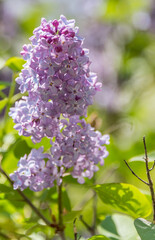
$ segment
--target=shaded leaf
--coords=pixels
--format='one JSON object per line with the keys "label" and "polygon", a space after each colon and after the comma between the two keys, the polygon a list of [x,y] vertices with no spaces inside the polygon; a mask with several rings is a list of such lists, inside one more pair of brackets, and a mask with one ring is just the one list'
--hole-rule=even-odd
{"label": "shaded leaf", "polygon": [[64,208],[66,208],[66,210],[71,211],[71,208],[70,199],[69,199],[67,191],[63,188],[62,190],[62,194],[63,204]]}
{"label": "shaded leaf", "polygon": [[1,184],[0,185],[0,191],[1,193],[5,193],[13,191],[12,187],[9,187],[5,185]]}
{"label": "shaded leaf", "polygon": [[2,90],[6,88],[11,85],[11,82],[1,81],[0,82],[0,90]]}
{"label": "shaded leaf", "polygon": [[138,239],[138,235],[135,228],[133,223],[134,221],[130,216],[119,214],[114,214],[111,216],[107,216],[101,223],[98,227],[98,233],[101,234],[105,235],[105,236],[110,238],[113,240],[124,240],[122,239],[129,240],[136,240]]}
{"label": "shaded leaf", "polygon": [[17,72],[21,71],[21,68],[22,70],[24,63],[25,65],[25,60],[21,59],[23,58],[16,57],[12,57],[10,58],[6,61],[5,66],[9,67],[12,71]]}
{"label": "shaded leaf", "polygon": [[152,223],[142,218],[139,218],[135,220],[134,223],[136,229],[138,233],[141,238],[141,240],[154,240],[155,238],[155,224]]}
{"label": "shaded leaf", "polygon": [[112,183],[108,184],[105,184],[97,185],[94,187],[99,196],[104,203],[110,205],[116,210],[130,215],[134,217],[134,218],[141,217],[145,217],[150,215],[152,211],[152,208],[151,203],[144,194],[140,192],[137,188],[129,184],[121,183]]}
{"label": "shaded leaf", "polygon": [[15,145],[14,149],[14,153],[15,157],[19,158],[18,159],[22,157],[26,154],[29,154],[31,149],[27,144],[26,141],[22,140],[20,141],[18,141]]}

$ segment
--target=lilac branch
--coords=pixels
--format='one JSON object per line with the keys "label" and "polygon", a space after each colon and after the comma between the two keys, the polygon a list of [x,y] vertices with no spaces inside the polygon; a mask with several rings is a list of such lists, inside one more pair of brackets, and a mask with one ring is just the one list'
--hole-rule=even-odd
{"label": "lilac branch", "polygon": [[155,225],[155,197],[153,183],[150,173],[150,172],[154,167],[154,163],[152,168],[150,171],[148,164],[148,160],[147,149],[145,139],[145,137],[143,137],[143,141],[145,153],[145,158],[144,158],[146,166],[147,177],[149,182],[149,186],[152,200],[153,214],[153,222]]}
{"label": "lilac branch", "polygon": [[[40,212],[32,203],[27,197],[21,190],[17,189],[16,191],[19,193],[24,200],[33,210],[48,226],[56,228],[54,227],[58,227],[57,226],[56,224],[53,224],[40,213]],[[12,186],[13,186],[13,183],[9,176],[7,174],[2,168],[1,166],[0,168],[0,172],[5,176]]]}

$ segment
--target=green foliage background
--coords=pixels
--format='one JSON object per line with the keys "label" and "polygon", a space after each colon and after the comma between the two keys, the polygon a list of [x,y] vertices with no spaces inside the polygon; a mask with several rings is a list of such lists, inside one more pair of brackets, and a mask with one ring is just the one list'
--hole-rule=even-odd
{"label": "green foliage background", "polygon": [[[89,48],[92,65],[91,69],[99,74],[99,81],[103,82],[103,91],[96,98],[93,106],[89,108],[87,120],[94,127],[104,133],[110,134],[109,156],[105,160],[105,164],[96,175],[96,187],[93,186],[93,180],[87,180],[84,185],[80,185],[69,176],[64,178],[65,188],[63,192],[64,206],[64,221],[66,225],[66,230],[67,239],[74,239],[73,232],[73,221],[77,217],[76,226],[81,240],[91,237],[88,231],[79,219],[80,214],[88,224],[92,224],[92,205],[94,188],[99,195],[97,205],[97,226],[98,236],[89,239],[134,240],[139,240],[138,232],[142,240],[148,239],[153,240],[154,232],[149,235],[142,237],[141,226],[146,223],[142,220],[136,220],[134,225],[134,219],[141,217],[151,221],[151,203],[148,188],[131,174],[124,163],[124,159],[129,160],[130,165],[139,176],[146,180],[145,168],[143,159],[144,153],[142,138],[145,134],[150,160],[150,168],[155,157],[155,110],[155,1],[135,0],[106,0],[90,1],[78,0],[74,1],[68,0],[50,1],[36,0],[32,1],[10,0],[0,1],[1,16],[0,21],[1,30],[0,39],[0,122],[0,157],[3,167],[8,174],[16,169],[19,158],[25,154],[30,152],[31,148],[37,148],[42,145],[47,149],[50,147],[48,139],[43,139],[41,143],[34,145],[29,138],[19,137],[17,132],[13,128],[13,122],[8,116],[9,109],[21,96],[14,81],[20,71],[23,61],[20,57],[20,53],[23,44],[29,42],[28,38],[32,35],[33,29],[39,25],[41,17],[49,19],[59,18],[60,14],[64,14],[68,18],[75,18],[77,24],[80,28],[80,33],[85,39],[85,47]],[[59,239],[52,230],[43,223],[23,200],[17,192],[13,190],[4,176],[0,175],[0,239],[18,239],[22,240],[33,239],[41,240],[48,239]],[[23,191],[48,219],[52,219],[52,215],[58,216],[56,187],[38,193],[34,193],[28,190]],[[155,174],[152,170],[152,177],[155,182]],[[149,229],[153,227],[149,224]]]}

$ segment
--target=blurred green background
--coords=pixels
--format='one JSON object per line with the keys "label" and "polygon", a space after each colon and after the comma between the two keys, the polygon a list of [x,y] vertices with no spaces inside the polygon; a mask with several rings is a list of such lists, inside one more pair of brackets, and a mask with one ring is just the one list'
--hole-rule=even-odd
{"label": "blurred green background", "polygon": [[[137,180],[126,167],[123,160],[127,160],[135,156],[143,154],[144,150],[142,141],[142,137],[146,135],[146,141],[149,152],[155,151],[155,2],[151,0],[73,0],[28,0],[24,1],[20,0],[0,0],[0,67],[2,67],[6,60],[13,56],[20,56],[23,44],[29,43],[29,38],[32,34],[34,28],[40,25],[41,16],[48,20],[56,18],[58,19],[61,14],[65,15],[68,19],[73,18],[76,20],[76,24],[80,29],[80,35],[85,38],[84,46],[90,50],[91,70],[97,73],[99,81],[103,83],[103,90],[95,97],[93,106],[89,107],[87,121],[103,133],[110,134],[110,145],[108,146],[109,156],[105,161],[105,164],[96,175],[97,183],[110,182],[125,182],[130,183],[147,192],[147,186]],[[4,177],[0,176],[0,231],[10,237],[10,239],[28,239],[21,235],[28,229],[30,238],[39,240],[46,239],[45,234],[50,236],[52,234],[48,228],[41,224],[33,228],[36,218],[32,213],[28,206],[23,203],[13,191],[4,189],[4,183],[9,186]],[[1,112],[0,139],[0,153],[3,157],[2,163],[5,170],[9,173],[16,169],[17,163],[20,157],[30,150],[31,145],[29,141],[19,137],[17,133],[13,128],[13,124],[11,119],[4,119],[4,112],[0,107]],[[81,214],[86,218],[88,223],[91,222],[91,194],[87,193],[89,182],[84,185],[80,186],[74,181],[69,185],[66,178],[66,190],[71,202],[71,206],[65,206],[66,209],[72,208],[77,210],[83,203],[85,207]],[[56,202],[55,189],[35,194],[27,190],[24,192],[31,197],[38,207],[41,207],[45,215],[49,215],[47,203],[51,205],[53,212],[56,213]],[[142,178],[146,180],[145,168],[142,161],[137,162],[131,162],[131,166]],[[112,213],[113,210],[99,202],[98,213],[98,219],[104,219],[106,215]],[[11,81],[12,77],[12,73],[6,66],[0,70],[0,81]],[[83,227],[79,220],[77,224],[79,231],[84,232]],[[69,227],[68,233],[72,240],[72,226]],[[8,87],[2,92],[8,95]],[[11,194],[7,200],[4,196]],[[16,95],[18,92],[18,86],[16,86]],[[155,181],[155,174],[152,173],[153,177]],[[155,155],[152,152],[152,160]],[[4,239],[0,233],[0,239]],[[86,231],[85,235],[90,236]],[[142,160],[142,156],[138,159]],[[14,202],[11,201],[15,198]]]}

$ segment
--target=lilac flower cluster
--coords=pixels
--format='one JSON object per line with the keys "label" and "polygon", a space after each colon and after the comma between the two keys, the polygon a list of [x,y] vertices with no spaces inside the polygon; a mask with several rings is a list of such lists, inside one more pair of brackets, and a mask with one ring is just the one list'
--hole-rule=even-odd
{"label": "lilac flower cluster", "polygon": [[[98,170],[97,163],[103,164],[103,160],[108,154],[104,145],[109,143],[109,135],[102,136],[100,132],[96,131],[88,124],[84,120],[80,120],[80,116],[86,116],[87,112],[87,108],[92,102],[93,97],[97,91],[101,89],[101,84],[97,82],[97,77],[95,73],[90,72],[90,63],[88,55],[88,50],[82,47],[83,40],[78,34],[78,28],[74,26],[75,20],[68,20],[62,15],[59,20],[49,21],[42,19],[40,26],[34,30],[34,34],[30,39],[32,44],[26,45],[25,44],[21,53],[26,62],[22,71],[16,80],[22,93],[28,92],[28,96],[24,96],[21,100],[15,103],[15,107],[11,108],[9,113],[15,123],[15,129],[19,131],[19,135],[27,136],[31,136],[33,143],[39,142],[43,137],[47,137],[51,139],[51,145],[50,154],[43,153],[43,147],[37,150],[33,149],[29,155],[20,159],[17,171],[11,174],[11,178],[14,182],[14,188],[21,188],[22,190],[29,186],[32,191],[39,191],[48,187],[52,187],[55,180],[59,185],[65,171],[69,171],[74,178],[77,178],[79,183],[84,183],[84,177],[92,178],[94,172]],[[55,141],[52,140],[55,136]]]}
{"label": "lilac flower cluster", "polygon": [[14,128],[19,131],[19,135],[27,136],[31,136],[32,140],[34,143],[39,142],[44,137],[52,137],[56,135],[59,130],[59,118],[55,116],[52,106],[53,106],[51,102],[52,101],[45,102],[41,101],[39,97],[35,94],[30,94],[28,97],[24,96],[21,100],[15,103],[15,107],[11,108],[10,111],[9,115],[13,118],[15,123],[15,127]]}
{"label": "lilac flower cluster", "polygon": [[[51,157],[49,154],[42,153],[43,151],[43,147],[42,147],[37,150],[36,149],[32,149],[32,150],[28,157],[26,155],[19,160],[18,165],[18,170],[16,171],[12,174],[10,174],[11,179],[14,181],[14,189],[21,188],[19,189],[23,190],[28,187],[33,191],[40,191],[48,187],[53,187],[53,181],[56,179],[59,185],[60,181],[60,173],[58,173],[58,170]],[[44,159],[48,160],[46,164]]]}
{"label": "lilac flower cluster", "polygon": [[92,98],[96,91],[100,89],[101,84],[97,83],[97,77],[95,73],[90,72],[89,68],[90,62],[88,56],[88,50],[83,48],[82,47],[83,39],[78,36],[78,28],[74,27],[75,21],[71,20],[67,21],[65,17],[61,16],[60,20],[56,20],[48,22],[43,18],[40,26],[34,30],[34,36],[30,38],[32,44],[26,45],[25,44],[22,52],[23,58],[27,61],[17,81],[20,85],[20,89],[23,94],[25,91],[37,93],[43,102],[51,101],[53,105],[53,110],[58,116],[62,113],[72,115],[86,115],[86,110],[88,105],[92,104]]}
{"label": "lilac flower cluster", "polygon": [[66,119],[61,120],[63,128],[62,132],[57,136],[55,141],[53,144],[52,141],[51,153],[56,162],[57,166],[64,167],[67,169],[72,169],[71,174],[73,178],[77,178],[79,183],[84,183],[84,177],[92,178],[94,173],[99,169],[96,164],[100,163],[102,166],[104,162],[103,159],[107,157],[108,153],[106,149],[105,144],[109,144],[109,136],[107,135],[102,136],[99,131],[95,131],[90,125],[86,123],[84,119],[81,120],[76,116],[69,118],[69,123]]}

